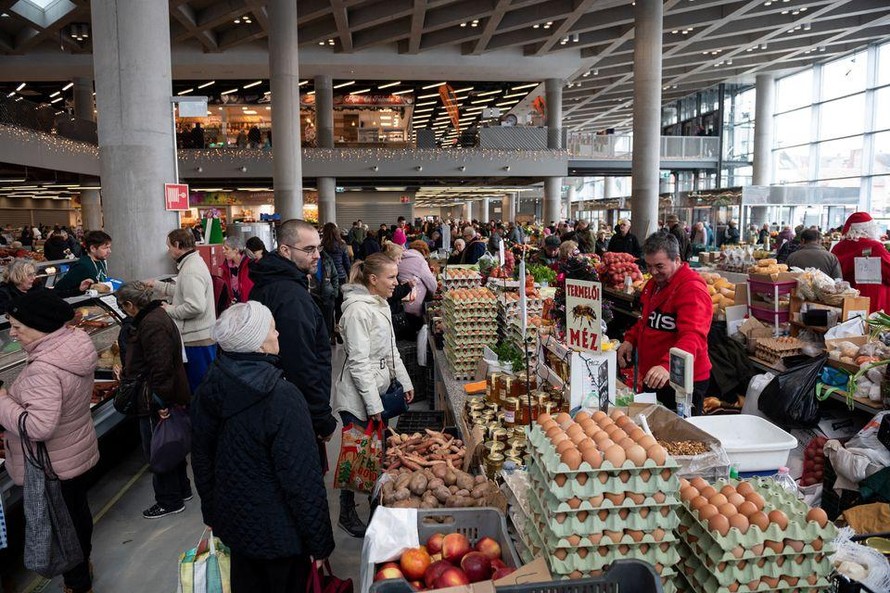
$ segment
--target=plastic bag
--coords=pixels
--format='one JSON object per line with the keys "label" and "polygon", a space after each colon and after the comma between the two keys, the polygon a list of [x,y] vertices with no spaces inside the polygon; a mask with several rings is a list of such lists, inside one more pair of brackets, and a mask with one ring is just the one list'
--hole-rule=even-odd
{"label": "plastic bag", "polygon": [[767,373],[756,375],[750,380],[746,394],[745,400],[742,409],[742,414],[755,415],[755,416],[766,417],[758,408],[758,401],[761,394],[770,382],[775,378],[774,374],[767,372]]}
{"label": "plastic bag", "polygon": [[765,413],[770,419],[784,425],[790,426],[815,427],[820,417],[819,407],[815,391],[827,358],[824,354],[778,375],[764,389],[758,400],[758,409]]}
{"label": "plastic bag", "polygon": [[881,553],[876,549],[856,543],[850,540],[856,534],[851,527],[845,527],[839,531],[838,535],[834,542],[836,549],[835,553],[831,556],[832,566],[840,573],[859,582],[875,592],[890,591],[890,565]]}
{"label": "plastic bag", "polygon": [[859,317],[855,317],[837,325],[827,331],[825,335],[825,339],[847,338],[865,335],[865,323],[863,319]]}
{"label": "plastic bag", "polygon": [[182,406],[171,406],[169,410],[169,416],[159,421],[152,434],[150,449],[150,466],[153,472],[164,473],[174,470],[187,457],[191,449],[191,425],[188,413]]}
{"label": "plastic bag", "polygon": [[230,574],[230,556],[229,549],[210,533],[210,537],[205,539],[208,530],[206,528],[197,546],[187,551],[180,556],[179,565],[179,584],[178,593],[230,593],[231,589]]}
{"label": "plastic bag", "polygon": [[417,337],[417,361],[419,366],[423,367],[427,367],[427,360],[429,345],[428,346],[429,330],[429,326],[425,323],[418,332]]}
{"label": "plastic bag", "polygon": [[405,550],[420,546],[417,524],[417,509],[400,509],[378,506],[373,513],[372,518],[367,528],[362,547],[361,583],[370,582],[365,573],[368,569],[373,571],[376,564],[398,559]]}
{"label": "plastic bag", "polygon": [[334,478],[334,488],[351,490],[362,493],[372,493],[381,471],[383,451],[383,423],[369,421],[366,429],[351,423],[342,429],[341,448]]}
{"label": "plastic bag", "polygon": [[882,420],[885,416],[890,415],[890,411],[883,411],[876,414],[856,435],[846,442],[845,446],[847,450],[859,450],[869,458],[879,468],[890,467],[890,452],[878,438],[878,434]]}

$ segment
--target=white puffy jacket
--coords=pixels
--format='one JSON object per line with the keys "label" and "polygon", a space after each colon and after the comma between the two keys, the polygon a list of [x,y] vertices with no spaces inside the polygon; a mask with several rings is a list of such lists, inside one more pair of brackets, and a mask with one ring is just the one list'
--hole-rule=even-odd
{"label": "white puffy jacket", "polygon": [[413,390],[413,386],[395,344],[390,310],[386,300],[379,296],[371,295],[365,286],[358,284],[348,284],[343,287],[344,300],[342,307],[343,312],[340,323],[346,354],[346,360],[338,375],[334,412],[346,411],[363,420],[383,411],[381,396],[388,389],[393,371],[406,392]]}

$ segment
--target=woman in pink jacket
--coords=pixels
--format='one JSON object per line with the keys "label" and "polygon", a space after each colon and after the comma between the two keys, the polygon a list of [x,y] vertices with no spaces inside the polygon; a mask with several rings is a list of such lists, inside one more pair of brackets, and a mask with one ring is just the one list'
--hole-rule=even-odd
{"label": "woman in pink jacket", "polygon": [[98,356],[92,342],[86,332],[64,325],[75,316],[73,307],[48,290],[27,294],[13,301],[8,313],[11,325],[10,336],[18,341],[27,354],[29,362],[8,388],[0,388],[0,425],[5,427],[6,468],[14,483],[22,485],[24,476],[24,460],[18,432],[18,418],[27,410],[26,426],[29,439],[46,444],[53,470],[61,480],[62,494],[76,530],[84,556],[83,562],[64,575],[65,593],[89,593],[92,589],[89,562],[93,521],[87,500],[87,472],[98,462],[99,454],[96,434],[90,410],[90,402]]}

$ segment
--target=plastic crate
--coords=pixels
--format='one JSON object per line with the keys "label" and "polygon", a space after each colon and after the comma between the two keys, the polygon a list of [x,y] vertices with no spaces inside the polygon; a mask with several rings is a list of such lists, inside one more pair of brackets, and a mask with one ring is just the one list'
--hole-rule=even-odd
{"label": "plastic crate", "polygon": [[411,434],[417,432],[421,432],[425,429],[430,429],[440,431],[445,427],[445,415],[444,411],[409,411],[403,413],[398,417],[395,431],[401,434],[406,433]]}
{"label": "plastic crate", "polygon": [[[483,537],[491,537],[499,543],[502,551],[502,560],[510,567],[519,567],[521,562],[509,535],[504,515],[496,508],[459,508],[457,509],[418,509],[417,516],[419,541],[423,545],[434,533],[460,533],[466,536],[472,547]],[[390,579],[373,583],[374,566],[367,566],[360,591],[374,593],[398,593],[403,591],[409,593],[415,591],[405,579]]]}

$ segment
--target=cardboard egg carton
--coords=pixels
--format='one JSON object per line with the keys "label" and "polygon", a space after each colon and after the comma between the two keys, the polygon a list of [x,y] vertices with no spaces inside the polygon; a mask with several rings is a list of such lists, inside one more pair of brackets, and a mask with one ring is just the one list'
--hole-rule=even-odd
{"label": "cardboard egg carton", "polygon": [[802,577],[787,575],[782,575],[778,577],[754,577],[749,580],[739,581],[733,581],[728,584],[721,584],[716,573],[704,566],[698,564],[694,557],[686,554],[690,551],[681,543],[679,547],[682,559],[679,566],[680,572],[691,590],[697,593],[737,593],[741,592],[758,593],[764,593],[768,591],[780,591],[804,593],[816,593],[828,586],[830,581],[824,576],[813,574]]}
{"label": "cardboard egg carton", "polygon": [[757,341],[755,349],[755,356],[769,362],[774,362],[786,357],[801,354],[803,343],[795,338],[762,338]]}

